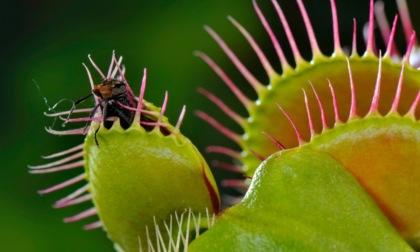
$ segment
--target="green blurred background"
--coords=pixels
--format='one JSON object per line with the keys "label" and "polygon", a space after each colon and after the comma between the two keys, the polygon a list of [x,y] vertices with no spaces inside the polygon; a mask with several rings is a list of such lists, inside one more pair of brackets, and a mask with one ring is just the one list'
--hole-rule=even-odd
{"label": "green blurred background", "polygon": [[[136,91],[140,82],[143,68],[148,68],[148,84],[146,99],[158,105],[162,102],[165,90],[169,90],[169,106],[167,115],[174,124],[183,104],[187,105],[187,114],[181,130],[203,151],[206,145],[217,144],[237,147],[193,114],[196,109],[205,110],[229,127],[240,132],[240,128],[233,123],[208,101],[197,93],[197,87],[203,87],[217,94],[242,114],[246,114],[236,99],[215,74],[198,58],[193,56],[193,51],[200,50],[212,56],[251,97],[256,97],[217,45],[202,28],[207,23],[222,36],[250,69],[265,84],[267,80],[257,59],[247,43],[225,16],[232,15],[249,30],[260,43],[276,68],[280,69],[270,42],[255,13],[250,0],[228,0],[197,1],[191,0],[123,1],[45,0],[3,0],[0,4],[1,51],[0,64],[2,73],[0,106],[1,114],[0,159],[2,163],[0,170],[0,251],[113,251],[112,245],[102,230],[83,231],[81,226],[90,222],[62,224],[62,218],[73,215],[88,208],[89,204],[54,211],[51,206],[55,201],[73,191],[78,186],[40,197],[36,192],[65,180],[79,172],[72,171],[43,175],[29,175],[27,169],[27,164],[42,164],[41,155],[48,155],[81,143],[82,137],[61,137],[49,135],[43,128],[52,126],[60,130],[62,125],[42,115],[48,108],[43,99],[47,99],[50,107],[63,98],[77,100],[90,92],[87,76],[81,62],[88,63],[87,54],[91,54],[101,68],[107,69],[113,49],[124,57],[128,80]],[[331,16],[328,0],[306,0],[305,2],[324,52],[328,54],[332,53],[331,32]],[[349,45],[351,40],[352,18],[357,16],[359,32],[368,17],[368,0],[346,1],[337,1],[343,45]],[[303,54],[306,58],[310,57],[309,47],[295,2],[290,0],[279,1],[287,14]],[[283,32],[269,0],[258,2],[288,51]],[[213,168],[217,180],[235,175]],[[395,12],[394,1],[387,1],[387,11],[390,15]],[[60,104],[57,110],[65,110],[71,108],[71,102],[67,101]],[[418,9],[420,4],[413,0],[408,2],[411,8]],[[209,162],[219,156],[203,153]],[[236,193],[232,190],[222,189],[222,193]],[[399,36],[400,45],[405,41]],[[35,82],[39,85],[41,93],[37,89]],[[96,74],[96,82],[101,81]],[[360,40],[360,49],[364,45]]]}

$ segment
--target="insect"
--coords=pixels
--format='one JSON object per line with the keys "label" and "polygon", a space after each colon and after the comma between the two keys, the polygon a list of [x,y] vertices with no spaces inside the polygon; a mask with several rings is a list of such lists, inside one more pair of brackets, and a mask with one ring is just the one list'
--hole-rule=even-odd
{"label": "insect", "polygon": [[113,124],[113,120],[106,120],[111,117],[119,117],[122,128],[126,129],[130,126],[134,119],[135,112],[123,108],[120,104],[126,106],[137,107],[137,102],[133,95],[127,92],[126,85],[121,81],[117,79],[109,78],[111,79],[106,79],[101,83],[95,86],[92,93],[74,102],[71,110],[66,121],[70,118],[74,110],[79,104],[83,102],[89,98],[93,95],[96,95],[100,100],[98,104],[94,107],[90,113],[90,118],[94,116],[95,113],[99,107],[102,109],[103,117],[104,124],[105,128],[110,129]]}
{"label": "insect", "polygon": [[[124,129],[128,129],[131,125],[134,119],[137,105],[138,102],[133,94],[127,90],[127,84],[120,80],[115,78],[107,78],[93,88],[92,93],[74,102],[69,114],[64,125],[65,125],[78,105],[94,95],[101,99],[90,112],[89,118],[93,117],[98,109],[101,108],[103,117],[103,124],[106,129],[110,129],[115,121],[110,118],[119,118],[121,127]],[[151,131],[154,127],[147,123],[155,123],[158,119],[157,117],[146,113],[141,113],[141,126],[147,131]],[[160,127],[161,132],[165,135],[170,135],[170,130],[165,127]],[[95,131],[95,140],[98,146],[99,145],[96,139],[96,134],[100,127],[100,125]],[[143,104],[144,110],[148,110],[147,105]],[[89,125],[89,121],[85,128],[85,132]]]}
{"label": "insect", "polygon": [[[103,117],[103,124],[106,129],[110,129],[115,121],[108,118],[117,117],[120,119],[120,124],[123,129],[128,129],[134,120],[135,111],[124,108],[124,106],[136,108],[137,104],[133,94],[127,92],[126,84],[121,80],[113,78],[107,78],[93,88],[92,93],[74,102],[69,114],[64,124],[65,125],[78,105],[94,95],[101,99],[90,112],[89,118],[92,118],[98,109],[101,108]],[[98,146],[99,145],[96,139],[96,134],[100,127],[100,125],[95,131],[95,141]],[[85,127],[85,132],[90,123],[88,122]]]}
{"label": "insect", "polygon": [[127,91],[125,83],[117,79],[106,79],[100,84],[96,85],[92,93],[101,99],[100,101],[91,112],[91,117],[95,113],[99,106],[101,107],[103,115],[104,121],[103,121],[105,128],[110,129],[114,122],[106,119],[112,117],[119,117],[122,128],[126,129],[130,126],[134,119],[135,112],[134,111],[123,108],[120,104],[134,108],[138,105],[133,95]]}

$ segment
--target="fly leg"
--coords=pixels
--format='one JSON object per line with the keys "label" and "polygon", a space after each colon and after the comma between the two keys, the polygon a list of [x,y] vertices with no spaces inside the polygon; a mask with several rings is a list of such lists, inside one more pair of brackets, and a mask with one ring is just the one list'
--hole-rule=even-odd
{"label": "fly leg", "polygon": [[68,115],[68,116],[64,122],[63,125],[64,127],[67,123],[67,122],[72,114],[74,110],[75,108],[76,110],[77,105],[81,103],[86,100],[93,95],[92,93],[74,102],[72,107]]}
{"label": "fly leg", "polygon": [[[93,117],[93,116],[97,110],[102,104],[105,101],[102,101],[98,103],[92,110],[89,115],[89,118]],[[85,134],[90,122],[87,122],[87,123],[84,129],[83,134]]]}
{"label": "fly leg", "polygon": [[[105,122],[107,117],[107,112],[108,102],[107,100],[103,100],[103,101],[100,101],[102,102],[97,105],[99,105],[103,102],[104,102],[103,108],[102,112],[103,110],[103,122]],[[95,130],[94,137],[96,145],[99,147],[99,144],[97,140],[97,133],[99,130],[101,126],[101,123],[98,128]]]}

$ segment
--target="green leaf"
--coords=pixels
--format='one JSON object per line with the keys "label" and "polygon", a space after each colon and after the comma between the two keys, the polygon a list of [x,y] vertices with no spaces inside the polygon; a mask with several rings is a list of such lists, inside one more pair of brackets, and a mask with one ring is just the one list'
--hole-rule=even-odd
{"label": "green leaf", "polygon": [[327,154],[303,147],[276,153],[268,158],[257,170],[249,190],[242,202],[226,211],[209,231],[191,244],[189,251],[258,251],[408,251],[412,250],[385,217],[376,204],[347,170],[338,162]]}

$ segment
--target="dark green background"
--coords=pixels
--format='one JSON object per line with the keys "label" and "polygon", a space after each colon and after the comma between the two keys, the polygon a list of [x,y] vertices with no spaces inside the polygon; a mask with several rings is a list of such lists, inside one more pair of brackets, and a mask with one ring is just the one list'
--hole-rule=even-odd
{"label": "dark green background", "polygon": [[[44,101],[45,97],[50,107],[63,98],[75,100],[91,92],[82,62],[88,63],[87,54],[91,54],[101,69],[108,66],[112,50],[124,56],[128,79],[137,93],[143,67],[148,67],[148,84],[146,99],[158,105],[162,102],[164,91],[169,90],[169,105],[167,116],[175,123],[182,105],[187,105],[187,115],[181,130],[202,150],[209,144],[236,146],[193,114],[196,109],[205,110],[233,129],[241,130],[195,90],[200,86],[216,93],[244,115],[243,110],[231,93],[213,72],[198,58],[193,56],[193,51],[201,50],[212,56],[236,81],[238,85],[246,91],[250,89],[212,39],[202,28],[204,24],[210,25],[224,38],[254,74],[266,84],[267,79],[246,41],[227,19],[226,15],[232,15],[249,30],[260,43],[277,69],[279,69],[273,49],[252,7],[252,2],[247,0],[228,0],[197,1],[189,0],[125,1],[99,1],[67,0],[63,1],[7,0],[0,3],[1,48],[0,52],[1,90],[0,109],[1,113],[0,162],[0,251],[112,251],[112,245],[101,230],[85,232],[81,229],[82,223],[63,224],[61,219],[88,208],[88,204],[79,207],[57,210],[50,208],[54,201],[66,195],[78,186],[41,197],[35,192],[65,180],[78,173],[71,171],[45,175],[30,175],[27,171],[27,164],[43,164],[41,156],[63,150],[82,142],[82,137],[59,137],[50,135],[43,129],[52,125],[53,121],[42,114],[48,109]],[[328,0],[304,1],[308,9],[323,50],[328,54],[332,53],[331,32],[331,17]],[[349,45],[351,40],[352,18],[357,16],[359,31],[367,19],[368,0],[348,1],[337,1],[343,45]],[[298,43],[305,57],[310,58],[309,47],[295,1],[284,0],[280,2],[285,10],[294,29]],[[269,0],[259,0],[260,4],[279,36],[285,37]],[[233,177],[214,168],[218,182],[222,177]],[[393,13],[395,7],[393,1],[387,1],[389,14]],[[59,110],[71,108],[71,101],[60,104]],[[413,9],[418,9],[420,5],[413,0],[408,2]],[[206,159],[210,161],[218,156],[205,154]],[[42,95],[37,90],[34,81],[39,85]],[[60,130],[60,122],[53,127]],[[399,42],[404,43],[400,33]],[[364,44],[360,41],[359,49]],[[99,76],[94,76],[99,83]],[[286,42],[284,48],[288,51]]]}

